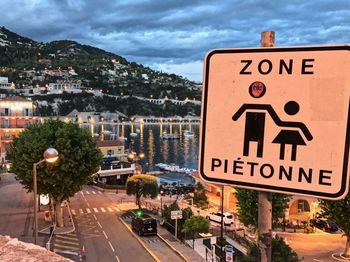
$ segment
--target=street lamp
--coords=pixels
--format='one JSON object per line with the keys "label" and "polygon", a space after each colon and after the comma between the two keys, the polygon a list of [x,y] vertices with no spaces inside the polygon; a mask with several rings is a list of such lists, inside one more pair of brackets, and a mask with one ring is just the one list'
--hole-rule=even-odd
{"label": "street lamp", "polygon": [[157,199],[160,200],[161,204],[161,216],[163,216],[163,212],[162,214],[163,210],[163,208],[162,199],[163,191],[162,190],[158,193],[160,193],[160,195],[158,195]]}
{"label": "street lamp", "polygon": [[139,153],[137,153],[133,151],[129,152],[128,156],[128,160],[132,162],[135,162],[135,166],[137,166],[135,168],[137,169],[139,165],[138,162],[138,161],[143,159],[145,156],[145,154],[141,152]]}
{"label": "street lamp", "polygon": [[56,162],[59,156],[57,155],[59,155],[57,150],[53,148],[48,148],[44,153],[43,155],[44,159],[43,159],[38,162],[33,164],[33,170],[34,198],[34,244],[37,244],[38,230],[37,211],[38,207],[37,198],[37,166],[45,161],[48,163],[52,163]]}

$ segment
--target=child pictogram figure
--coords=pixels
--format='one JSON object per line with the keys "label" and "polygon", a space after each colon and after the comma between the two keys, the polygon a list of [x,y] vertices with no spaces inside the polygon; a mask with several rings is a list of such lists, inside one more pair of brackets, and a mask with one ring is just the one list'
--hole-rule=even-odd
{"label": "child pictogram figure", "polygon": [[[299,131],[295,130],[281,130],[274,140],[273,139],[272,143],[279,143],[280,145],[280,160],[284,160],[285,150],[285,145],[288,144],[292,145],[291,160],[294,161],[296,160],[296,156],[297,148],[298,145],[303,145],[305,146],[306,144],[302,136],[301,136]],[[298,113],[299,111],[299,104],[294,101],[290,101],[285,104],[284,111],[289,115],[294,115]],[[313,138],[306,126],[301,123],[295,122],[295,124],[302,124],[302,126],[300,126],[300,132],[301,130],[309,142]]]}
{"label": "child pictogram figure", "polygon": [[[249,148],[250,142],[254,141],[257,142],[257,157],[262,158],[263,156],[266,112],[270,115],[276,125],[280,127],[287,128],[300,129],[298,130],[294,130],[282,129],[272,142],[280,144],[280,159],[284,161],[285,145],[288,144],[292,145],[292,149],[291,160],[294,161],[296,160],[297,145],[306,145],[306,144],[303,138],[300,134],[299,130],[303,133],[308,141],[314,139],[304,123],[296,122],[282,121],[277,114],[271,105],[267,104],[243,104],[239,109],[232,117],[233,121],[237,121],[245,111],[249,110],[245,115],[245,125],[243,149],[243,156],[249,156]],[[260,82],[255,82],[250,85],[249,90],[250,95],[255,98],[260,98],[265,94],[266,88],[264,84]],[[293,101],[289,101],[284,108],[285,112],[290,115],[295,115],[299,110],[299,106],[297,102]]]}

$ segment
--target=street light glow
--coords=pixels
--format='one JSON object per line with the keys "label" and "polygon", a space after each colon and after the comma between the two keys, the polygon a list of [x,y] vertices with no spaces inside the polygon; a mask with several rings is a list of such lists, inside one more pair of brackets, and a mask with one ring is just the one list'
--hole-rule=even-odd
{"label": "street light glow", "polygon": [[43,155],[46,162],[51,163],[53,163],[57,161],[59,156],[57,155],[59,155],[57,150],[53,148],[48,148],[44,153],[44,155]]}

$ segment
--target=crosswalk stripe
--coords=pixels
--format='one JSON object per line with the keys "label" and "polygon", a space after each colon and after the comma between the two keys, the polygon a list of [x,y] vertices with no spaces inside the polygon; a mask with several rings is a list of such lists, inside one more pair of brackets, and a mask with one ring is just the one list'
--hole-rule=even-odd
{"label": "crosswalk stripe", "polygon": [[113,208],[117,211],[119,211],[121,210],[117,207],[115,207]]}
{"label": "crosswalk stripe", "polygon": [[96,192],[94,191],[92,191],[92,194],[96,194]]}
{"label": "crosswalk stripe", "polygon": [[84,213],[82,209],[79,209],[79,211],[82,215]]}
{"label": "crosswalk stripe", "polygon": [[107,211],[103,208],[100,208],[102,212],[106,212]]}
{"label": "crosswalk stripe", "polygon": [[58,243],[56,243],[54,244],[56,248],[61,248],[62,250],[62,248],[66,249],[68,248],[72,249],[75,248],[75,249],[79,247],[79,244],[78,243],[74,244],[69,244],[69,245],[62,243],[64,244]]}
{"label": "crosswalk stripe", "polygon": [[113,209],[109,207],[108,208],[107,207],[108,211],[113,212]]}
{"label": "crosswalk stripe", "polygon": [[94,212],[99,213],[99,212],[97,208],[93,208]]}
{"label": "crosswalk stripe", "polygon": [[98,191],[98,194],[102,194],[102,192],[100,191]]}
{"label": "crosswalk stripe", "polygon": [[64,245],[75,246],[79,246],[79,243],[75,241],[76,242],[74,242],[60,240],[54,244],[57,245]]}
{"label": "crosswalk stripe", "polygon": [[56,241],[62,241],[60,240],[66,241],[64,240],[71,241],[78,241],[78,239],[76,235],[56,235]]}
{"label": "crosswalk stripe", "polygon": [[90,194],[90,192],[89,191],[85,191],[86,194]]}
{"label": "crosswalk stripe", "polygon": [[88,208],[86,208],[87,213],[91,213],[91,210]]}
{"label": "crosswalk stripe", "polygon": [[74,209],[71,209],[71,213],[74,215],[76,215],[76,213]]}

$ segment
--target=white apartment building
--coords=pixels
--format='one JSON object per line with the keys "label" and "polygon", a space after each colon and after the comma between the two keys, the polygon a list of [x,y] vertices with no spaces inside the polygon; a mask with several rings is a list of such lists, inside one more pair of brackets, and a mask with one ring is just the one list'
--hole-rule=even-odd
{"label": "white apartment building", "polygon": [[8,89],[12,90],[15,89],[15,86],[11,83],[8,82],[8,77],[0,77],[0,89]]}

